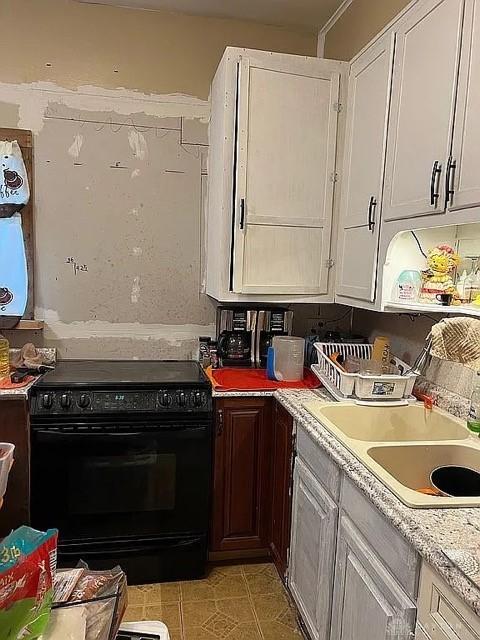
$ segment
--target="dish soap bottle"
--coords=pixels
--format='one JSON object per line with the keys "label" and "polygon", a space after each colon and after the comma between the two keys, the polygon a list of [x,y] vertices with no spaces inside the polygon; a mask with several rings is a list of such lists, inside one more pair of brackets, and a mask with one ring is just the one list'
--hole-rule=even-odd
{"label": "dish soap bottle", "polygon": [[9,376],[10,371],[9,362],[9,344],[6,338],[4,338],[0,333],[0,380]]}
{"label": "dish soap bottle", "polygon": [[469,414],[467,420],[467,425],[469,430],[480,435],[480,372],[477,372],[477,376],[474,385],[470,401],[470,405]]}

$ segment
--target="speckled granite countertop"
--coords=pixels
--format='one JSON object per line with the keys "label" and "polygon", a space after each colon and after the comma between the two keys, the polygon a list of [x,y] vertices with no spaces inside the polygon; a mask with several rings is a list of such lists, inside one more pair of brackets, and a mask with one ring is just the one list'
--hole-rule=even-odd
{"label": "speckled granite countertop", "polygon": [[[17,399],[22,397],[27,398],[31,389],[37,380],[38,376],[25,386],[9,389],[0,389],[0,400]],[[56,348],[39,348],[38,351],[46,356],[50,360],[56,361]],[[16,349],[10,349],[11,353],[20,350]]]}
{"label": "speckled granite countertop", "polygon": [[9,389],[0,389],[0,401],[12,399],[27,398],[30,390],[33,386],[38,378],[37,377],[26,385],[22,387]]}
{"label": "speckled granite countertop", "polygon": [[480,508],[442,509],[415,509],[407,507],[389,490],[303,407],[303,402],[320,397],[328,401],[333,400],[325,390],[310,391],[290,390],[278,390],[273,396],[283,405],[322,448],[402,534],[425,560],[431,564],[454,590],[476,613],[480,616]]}
{"label": "speckled granite countertop", "polygon": [[217,391],[214,389],[212,389],[212,396],[217,398],[230,397],[271,397],[275,394],[275,390],[256,391]]}

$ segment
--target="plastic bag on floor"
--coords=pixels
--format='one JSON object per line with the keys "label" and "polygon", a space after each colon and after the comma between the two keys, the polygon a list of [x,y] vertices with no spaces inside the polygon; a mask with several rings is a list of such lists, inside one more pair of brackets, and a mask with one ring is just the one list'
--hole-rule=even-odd
{"label": "plastic bag on floor", "polygon": [[43,632],[49,620],[53,595],[53,578],[56,568],[57,530],[42,532],[23,526],[16,530],[6,537],[0,545],[0,640],[36,640]]}
{"label": "plastic bag on floor", "polygon": [[83,573],[76,585],[68,601],[70,603],[78,602],[85,606],[87,623],[86,630],[86,640],[110,640],[115,637],[127,606],[127,586],[125,574],[119,566],[111,570],[93,571],[84,563],[79,563],[84,569]]}

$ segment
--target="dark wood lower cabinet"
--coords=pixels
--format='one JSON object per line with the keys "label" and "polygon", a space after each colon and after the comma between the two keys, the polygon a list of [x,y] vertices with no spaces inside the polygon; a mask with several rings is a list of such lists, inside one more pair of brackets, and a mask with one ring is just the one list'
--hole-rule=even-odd
{"label": "dark wood lower cabinet", "polygon": [[214,557],[256,557],[260,554],[272,555],[280,574],[285,575],[290,533],[291,505],[291,472],[293,420],[288,412],[270,397],[232,397],[216,399],[215,406],[214,471],[211,538],[210,549]]}
{"label": "dark wood lower cabinet", "polygon": [[273,415],[272,481],[271,521],[270,540],[270,547],[274,562],[281,577],[285,577],[288,561],[288,551],[290,542],[292,499],[293,444],[293,418],[284,407],[275,401]]}
{"label": "dark wood lower cabinet", "polygon": [[24,398],[0,400],[0,442],[9,442],[15,444],[14,464],[10,473],[3,506],[0,512],[0,538],[4,537],[13,529],[25,524],[29,524],[30,516],[29,502],[30,484],[30,454],[28,405]]}
{"label": "dark wood lower cabinet", "polygon": [[211,539],[211,552],[269,549],[270,510],[269,506],[271,491],[271,460],[272,436],[271,403],[261,398],[243,398],[236,397],[216,400],[213,508]]}

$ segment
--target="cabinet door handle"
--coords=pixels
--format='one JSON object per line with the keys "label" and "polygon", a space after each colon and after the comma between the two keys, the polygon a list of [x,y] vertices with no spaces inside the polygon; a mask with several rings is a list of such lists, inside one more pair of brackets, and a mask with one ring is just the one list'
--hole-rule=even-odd
{"label": "cabinet door handle", "polygon": [[240,229],[242,230],[244,229],[245,217],[245,199],[241,197],[240,202]]}
{"label": "cabinet door handle", "polygon": [[441,164],[439,161],[435,161],[433,165],[432,170],[430,184],[430,204],[436,208],[439,196],[438,190],[439,178],[441,171]]}
{"label": "cabinet door handle", "polygon": [[368,213],[368,227],[369,231],[373,232],[375,227],[375,214],[377,202],[374,196],[371,196],[369,204]]}
{"label": "cabinet door handle", "polygon": [[446,206],[449,202],[453,202],[454,188],[455,173],[456,165],[456,160],[450,156],[448,160],[446,171],[445,201]]}
{"label": "cabinet door handle", "polygon": [[223,432],[224,424],[224,417],[223,410],[219,408],[218,413],[217,432],[217,436],[221,436]]}

